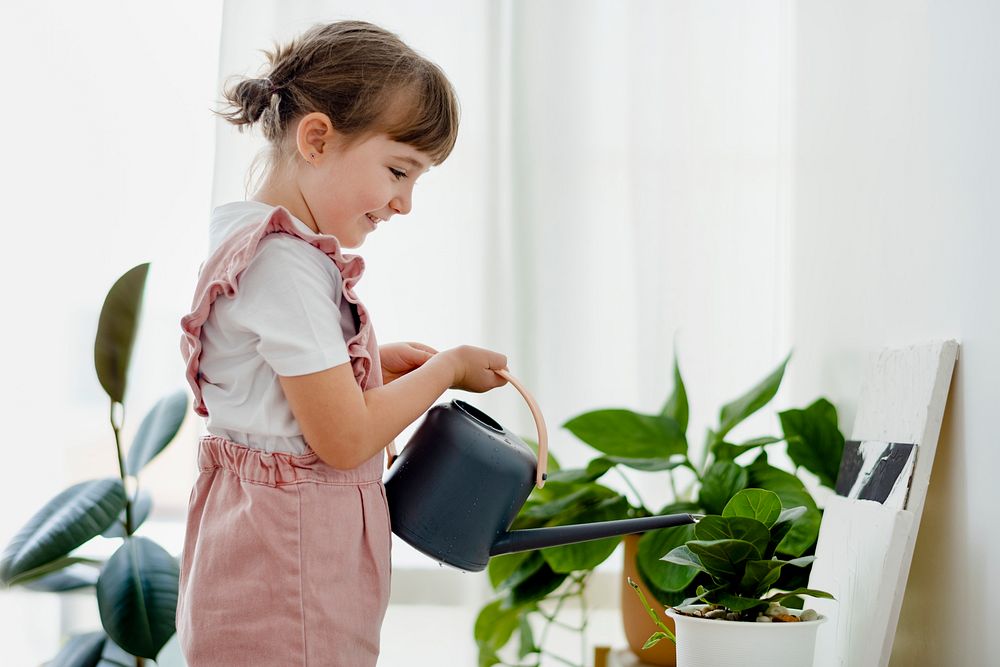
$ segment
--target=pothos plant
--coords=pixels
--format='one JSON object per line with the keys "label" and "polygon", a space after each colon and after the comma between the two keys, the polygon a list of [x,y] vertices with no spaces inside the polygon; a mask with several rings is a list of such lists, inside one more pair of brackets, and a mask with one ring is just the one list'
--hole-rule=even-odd
{"label": "pothos plant", "polygon": [[[9,586],[21,585],[30,590],[59,593],[94,589],[103,629],[71,637],[51,663],[52,667],[141,666],[145,658],[154,659],[173,634],[179,571],[176,559],[154,541],[134,534],[151,513],[152,496],[138,485],[138,475],[177,435],[187,410],[188,398],[182,389],[159,400],[141,422],[126,455],[122,440],[127,381],[149,264],[134,267],[119,278],[107,294],[99,318],[94,348],[94,363],[100,384],[109,397],[109,416],[116,452],[118,476],[84,481],[67,488],[42,507],[12,539],[0,557],[0,581]],[[97,536],[122,539],[119,547],[106,562],[73,553]]]}
{"label": "pothos plant", "polygon": [[[512,525],[513,530],[677,513],[720,514],[735,495],[747,488],[767,489],[777,496],[783,508],[803,507],[775,547],[775,552],[795,559],[814,553],[822,512],[797,474],[770,464],[767,449],[783,445],[794,466],[810,471],[822,486],[834,487],[844,444],[834,405],[822,397],[803,408],[778,413],[782,433],[734,442],[730,435],[738,425],[769,403],[778,390],[791,355],[764,379],[720,410],[718,424],[707,430],[699,462],[692,460],[687,437],[689,414],[688,397],[676,358],[673,370],[674,389],[658,414],[644,414],[626,409],[603,409],[582,413],[562,426],[600,454],[580,469],[561,469],[550,453],[548,483],[533,491]],[[547,635],[552,625],[566,625],[556,617],[567,600],[578,597],[581,603],[581,625],[568,627],[581,633],[581,664],[585,663],[586,584],[594,569],[614,552],[622,538],[617,537],[495,557],[488,566],[489,581],[497,596],[480,610],[473,628],[481,667],[498,664],[541,665],[546,657],[563,664],[578,664],[544,649]],[[660,604],[672,607],[711,585],[711,576],[699,568],[660,559],[696,537],[694,524],[647,532],[639,539],[636,565],[641,578]],[[624,469],[660,473],[671,500],[664,507],[650,508],[642,499]],[[779,569],[774,587],[793,590],[806,584],[810,568],[806,567]],[[622,478],[638,503],[598,481],[611,470]],[[500,653],[517,655],[516,662],[505,662]]]}

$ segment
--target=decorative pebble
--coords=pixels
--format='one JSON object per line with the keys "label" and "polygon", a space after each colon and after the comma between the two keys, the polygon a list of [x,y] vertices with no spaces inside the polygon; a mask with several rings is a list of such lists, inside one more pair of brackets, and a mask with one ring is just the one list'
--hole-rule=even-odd
{"label": "decorative pebble", "polygon": [[774,617],[782,615],[788,615],[788,609],[779,604],[771,604],[765,612],[764,612],[767,616]]}
{"label": "decorative pebble", "polygon": [[740,619],[740,614],[735,612],[730,612],[732,613],[727,613],[725,619],[731,621],[739,621]]}
{"label": "decorative pebble", "polygon": [[819,616],[815,610],[811,609],[807,609],[800,614],[800,620],[805,621],[813,621],[818,620]]}
{"label": "decorative pebble", "polygon": [[724,619],[727,615],[726,610],[722,609],[714,609],[704,614],[704,618],[715,619]]}
{"label": "decorative pebble", "polygon": [[781,622],[792,623],[800,621],[799,617],[792,614],[783,614],[772,617],[774,621]]}
{"label": "decorative pebble", "polygon": [[764,615],[761,615],[756,618],[756,622],[763,623],[770,623],[772,622],[772,618],[768,616]]}

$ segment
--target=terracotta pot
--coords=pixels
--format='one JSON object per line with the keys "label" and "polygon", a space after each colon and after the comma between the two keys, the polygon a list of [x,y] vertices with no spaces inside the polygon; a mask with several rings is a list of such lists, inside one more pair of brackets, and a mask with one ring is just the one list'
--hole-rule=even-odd
{"label": "terracotta pot", "polygon": [[650,649],[642,650],[643,646],[650,636],[660,630],[653,622],[635,592],[628,583],[628,578],[632,579],[640,588],[650,604],[656,609],[665,625],[675,632],[675,621],[666,615],[663,609],[659,609],[656,599],[641,580],[636,563],[636,558],[640,534],[623,536],[625,543],[621,606],[624,629],[631,650],[645,664],[673,667],[676,665],[676,646],[670,639],[663,639]]}

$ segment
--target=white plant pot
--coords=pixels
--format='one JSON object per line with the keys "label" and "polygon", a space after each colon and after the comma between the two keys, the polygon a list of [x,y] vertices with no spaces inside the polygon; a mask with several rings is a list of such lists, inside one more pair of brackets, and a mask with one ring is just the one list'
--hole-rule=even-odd
{"label": "white plant pot", "polygon": [[[686,616],[669,607],[666,612],[676,622],[677,650],[677,667],[809,667],[813,665],[817,629],[827,618],[821,615],[818,620],[794,623],[779,623],[742,622],[708,619]],[[685,611],[700,609],[704,605],[692,605],[678,608]],[[790,610],[794,615],[800,612]]]}

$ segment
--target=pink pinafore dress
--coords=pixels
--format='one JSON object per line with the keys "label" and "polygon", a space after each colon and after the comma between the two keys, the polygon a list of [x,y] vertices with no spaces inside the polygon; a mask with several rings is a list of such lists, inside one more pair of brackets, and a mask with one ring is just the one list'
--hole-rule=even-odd
{"label": "pink pinafore dress", "polygon": [[[180,574],[176,624],[182,651],[190,667],[344,666],[357,667],[375,664],[379,653],[380,628],[389,601],[391,537],[387,502],[381,478],[383,458],[381,452],[353,470],[340,470],[327,465],[312,451],[304,455],[264,451],[209,434],[199,439],[198,460],[199,473],[190,496]],[[368,314],[352,290],[365,269],[361,257],[342,254],[336,237],[306,234],[295,226],[285,208],[276,207],[262,223],[245,226],[232,233],[202,265],[191,312],[183,318],[181,347],[198,415],[208,416],[199,382],[200,333],[215,299],[237,294],[240,275],[254,257],[262,238],[271,233],[291,233],[325,252],[343,275],[343,298],[355,305],[360,327],[347,345],[356,380],[364,391],[382,385],[378,347]],[[391,459],[396,454],[391,442],[387,448]]]}

